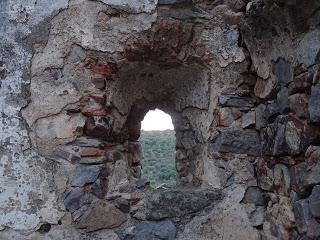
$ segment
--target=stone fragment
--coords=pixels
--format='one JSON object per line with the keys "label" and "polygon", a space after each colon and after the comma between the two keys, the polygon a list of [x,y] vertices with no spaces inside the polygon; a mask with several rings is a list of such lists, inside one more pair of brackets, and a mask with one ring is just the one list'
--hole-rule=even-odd
{"label": "stone fragment", "polygon": [[98,148],[86,147],[82,147],[81,149],[80,147],[80,151],[79,153],[81,157],[94,157],[103,156],[105,152],[103,149]]}
{"label": "stone fragment", "polygon": [[76,139],[73,143],[73,144],[78,146],[81,147],[88,147],[101,148],[105,145],[104,144],[101,140],[93,138],[80,137]]}
{"label": "stone fragment", "polygon": [[309,144],[316,139],[318,133],[311,127],[302,122],[296,118],[292,116],[284,116],[282,115],[277,117],[274,123],[270,124],[265,128],[261,130],[262,147],[262,151],[264,155],[278,156],[285,154],[297,155],[306,150]]}
{"label": "stone fragment", "polygon": [[81,187],[87,184],[95,182],[104,168],[104,166],[102,165],[95,165],[91,166],[77,166],[77,169],[76,167],[75,172],[71,182],[71,185],[74,186]]}
{"label": "stone fragment", "polygon": [[278,206],[278,213],[277,217],[282,224],[286,229],[291,229],[295,227],[295,219],[290,198],[286,197],[280,197],[280,198]]}
{"label": "stone fragment", "polygon": [[169,220],[153,222],[148,221],[137,224],[126,229],[122,232],[119,231],[118,234],[121,240],[174,240],[175,238],[176,232],[176,228],[173,223]]}
{"label": "stone fragment", "polygon": [[92,198],[89,193],[89,191],[85,188],[74,188],[66,194],[64,201],[64,205],[67,211],[72,213],[73,212],[83,206],[92,202]]}
{"label": "stone fragment", "polygon": [[56,157],[61,158],[70,162],[71,163],[75,163],[79,162],[80,158],[81,157],[76,154],[72,153],[71,153],[66,150],[63,149],[59,147],[60,148],[55,149],[52,156],[55,158]]}
{"label": "stone fragment", "polygon": [[308,113],[308,103],[310,98],[309,95],[302,93],[299,93],[289,96],[289,102],[290,110],[298,117],[303,119],[307,119],[309,114]]}
{"label": "stone fragment", "polygon": [[[272,101],[267,104],[266,104],[264,109],[261,110],[263,110],[262,115],[263,113],[263,118],[265,119],[266,123],[268,123],[273,122],[276,117],[276,116],[280,114],[280,108],[276,102],[275,102]],[[267,125],[263,126],[264,127]]]}
{"label": "stone fragment", "polygon": [[149,186],[150,182],[145,178],[140,178],[140,179],[133,181],[130,182],[124,185],[119,188],[119,192],[123,192],[130,193],[134,192],[137,189],[142,189],[146,187],[147,186]]}
{"label": "stone fragment", "polygon": [[311,95],[308,108],[309,113],[310,117],[310,121],[314,123],[320,122],[320,87],[320,83],[319,83],[312,87],[311,91]]}
{"label": "stone fragment", "polygon": [[116,9],[128,12],[129,13],[140,13],[144,12],[149,13],[153,11],[156,8],[157,0],[138,0],[140,1],[134,0],[100,0],[104,3],[108,5],[109,5],[115,9]]}
{"label": "stone fragment", "polygon": [[88,117],[99,116],[104,116],[106,115],[106,111],[104,107],[105,101],[104,96],[94,95],[86,95],[80,98],[80,109],[83,114]]}
{"label": "stone fragment", "polygon": [[248,129],[244,130],[240,129],[227,129],[220,134],[217,138],[213,144],[211,144],[211,149],[214,151],[232,153],[242,154],[246,154],[254,156],[260,156],[261,152],[261,146],[259,137],[258,133],[254,130]]}
{"label": "stone fragment", "polygon": [[215,110],[213,115],[214,121],[215,126],[220,127],[218,126],[226,127],[231,126],[232,123],[242,115],[242,114],[239,110],[230,108],[220,108]]}
{"label": "stone fragment", "polygon": [[222,4],[215,7],[214,10],[215,15],[217,15],[221,17],[226,24],[231,25],[238,25],[240,22],[242,14],[241,12],[235,12],[226,5]]}
{"label": "stone fragment", "polygon": [[273,171],[269,168],[264,160],[265,159],[259,158],[257,162],[257,178],[258,186],[262,189],[268,191],[272,190],[273,186]]}
{"label": "stone fragment", "polygon": [[277,94],[277,104],[282,114],[285,113],[289,112],[289,96],[288,89],[286,87],[282,87],[280,91]]}
{"label": "stone fragment", "polygon": [[99,201],[92,202],[89,208],[81,217],[76,224],[76,227],[82,229],[86,232],[91,232],[96,231],[102,229],[109,229],[114,228],[119,226],[127,220],[127,216],[117,208],[113,205],[103,200],[97,200]]}
{"label": "stone fragment", "polygon": [[106,87],[106,82],[104,81],[106,81],[105,77],[95,77],[91,79],[91,81],[96,88],[102,90]]}
{"label": "stone fragment", "polygon": [[266,206],[267,202],[263,193],[260,188],[256,187],[249,187],[246,191],[245,195],[242,201],[244,203],[249,203],[253,204],[257,206]]}
{"label": "stone fragment", "polygon": [[274,187],[278,194],[285,196],[289,196],[290,192],[290,173],[288,169],[285,165],[281,164],[276,164],[274,167],[273,173],[274,179]]}
{"label": "stone fragment", "polygon": [[320,185],[315,185],[312,191],[312,193],[309,198],[309,205],[311,213],[313,216],[313,217],[317,218],[320,217]]}
{"label": "stone fragment", "polygon": [[110,119],[105,117],[99,117],[95,116],[93,117],[89,117],[86,122],[84,127],[84,131],[86,135],[99,138],[106,138],[110,135],[112,128],[112,124]]}
{"label": "stone fragment", "polygon": [[303,93],[308,92],[312,85],[313,79],[313,74],[310,70],[310,72],[304,72],[293,79],[295,80],[288,85],[288,90],[290,95],[297,93]]}
{"label": "stone fragment", "polygon": [[241,123],[242,128],[247,128],[255,125],[255,111],[251,111],[247,113],[242,116]]}
{"label": "stone fragment", "polygon": [[104,197],[105,193],[104,187],[101,180],[99,179],[98,179],[92,184],[90,192],[91,193],[94,195],[98,198],[102,199]]}
{"label": "stone fragment", "polygon": [[272,78],[265,79],[259,78],[258,78],[254,88],[255,97],[256,96],[262,99],[268,99],[272,98],[276,94],[277,84],[276,80]]}
{"label": "stone fragment", "polygon": [[93,164],[91,165],[96,164],[101,164],[105,162],[106,162],[106,158],[104,157],[82,157],[79,162],[81,164],[89,164],[87,165]]}
{"label": "stone fragment", "polygon": [[106,161],[109,162],[114,162],[114,163],[122,159],[124,159],[123,153],[121,151],[117,150],[112,149],[114,150],[107,150],[105,153]]}
{"label": "stone fragment", "polygon": [[296,221],[296,225],[298,230],[300,234],[305,234],[309,237],[313,239],[317,239],[320,235],[320,224],[313,218],[311,214],[309,205],[308,200],[304,199],[298,201],[293,204],[293,209]]}
{"label": "stone fragment", "polygon": [[315,186],[320,184],[320,163],[319,161],[311,166],[310,166],[308,162],[303,162],[296,165],[290,168],[290,172],[291,180],[292,184],[291,185],[294,191],[301,195],[305,195],[311,187]]}
{"label": "stone fragment", "polygon": [[245,91],[234,91],[236,92],[229,93],[225,93],[221,94],[218,98],[218,105],[224,107],[232,107],[242,109],[244,110],[249,109],[254,107],[256,101],[255,100],[255,99],[250,96],[249,92]]}
{"label": "stone fragment", "polygon": [[181,217],[185,215],[200,211],[209,205],[214,204],[220,201],[223,197],[222,192],[217,190],[213,191],[205,190],[201,191],[173,190],[166,190],[162,191],[157,191],[146,197],[144,206],[146,215],[148,220],[160,220],[165,218],[176,217]]}
{"label": "stone fragment", "polygon": [[265,212],[264,207],[260,207],[262,206],[258,207],[250,214],[249,218],[250,222],[253,225],[251,226],[257,227],[263,225],[265,218],[264,216]]}
{"label": "stone fragment", "polygon": [[130,211],[130,204],[128,200],[122,197],[118,198],[115,201],[115,206],[123,212],[125,213],[129,213]]}
{"label": "stone fragment", "polygon": [[279,58],[273,65],[273,72],[275,75],[277,79],[278,83],[281,87],[286,87],[289,83],[293,81],[293,69],[290,63],[284,59],[283,58]]}

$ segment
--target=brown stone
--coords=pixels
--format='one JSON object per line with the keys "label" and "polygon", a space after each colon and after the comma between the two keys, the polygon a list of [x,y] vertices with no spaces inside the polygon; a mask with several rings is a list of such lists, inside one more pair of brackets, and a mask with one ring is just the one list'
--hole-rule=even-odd
{"label": "brown stone", "polygon": [[215,110],[213,115],[214,119],[214,122],[215,126],[227,127],[229,126],[237,119],[242,115],[242,112],[240,110],[233,108],[220,108]]}
{"label": "brown stone", "polygon": [[104,105],[104,97],[100,96],[90,95],[86,95],[80,98],[80,109],[82,113],[86,116],[90,117],[95,116],[104,116],[106,115],[106,111],[103,105]]}
{"label": "brown stone", "polygon": [[92,203],[87,211],[81,216],[80,220],[76,223],[76,227],[82,229],[86,232],[91,232],[96,231],[102,229],[109,229],[114,228],[119,226],[127,220],[127,216],[121,211],[113,205],[103,200],[99,200]]}
{"label": "brown stone", "polygon": [[275,95],[276,91],[277,83],[275,79],[271,78],[266,79],[258,78],[256,84],[254,88],[254,92],[256,96],[262,99],[269,99],[273,97]]}
{"label": "brown stone", "polygon": [[140,163],[143,159],[143,155],[142,148],[141,144],[138,142],[129,142],[128,146],[128,150],[131,155],[131,163],[132,165],[136,165]]}
{"label": "brown stone", "polygon": [[263,158],[258,158],[257,165],[257,178],[258,186],[264,190],[270,191],[272,189],[273,185],[273,174],[272,170],[268,168]]}
{"label": "brown stone", "polygon": [[83,147],[80,149],[80,153],[81,157],[86,157],[103,156],[105,152],[105,151],[101,149],[92,147]]}
{"label": "brown stone", "polygon": [[105,77],[93,77],[95,78],[91,78],[93,79],[91,80],[94,85],[96,88],[101,90],[105,88],[106,86]]}
{"label": "brown stone", "polygon": [[302,93],[300,94],[299,93],[289,96],[289,105],[290,109],[297,117],[305,119],[308,118],[308,104],[310,97],[309,95]]}

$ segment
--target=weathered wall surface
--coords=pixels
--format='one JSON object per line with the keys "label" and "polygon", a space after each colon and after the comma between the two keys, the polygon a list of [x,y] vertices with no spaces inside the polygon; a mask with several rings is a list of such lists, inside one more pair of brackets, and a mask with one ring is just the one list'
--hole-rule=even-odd
{"label": "weathered wall surface", "polygon": [[[319,149],[320,95],[319,84],[320,14],[318,1],[251,1],[125,0],[15,1],[7,0],[1,2],[0,48],[1,156],[0,195],[0,239],[238,239],[316,239],[320,237],[319,208],[320,190]],[[140,123],[147,111],[158,107],[172,115],[176,133],[177,145],[176,167],[178,176],[176,189],[152,190],[142,176],[140,162],[143,156],[139,142]]]}

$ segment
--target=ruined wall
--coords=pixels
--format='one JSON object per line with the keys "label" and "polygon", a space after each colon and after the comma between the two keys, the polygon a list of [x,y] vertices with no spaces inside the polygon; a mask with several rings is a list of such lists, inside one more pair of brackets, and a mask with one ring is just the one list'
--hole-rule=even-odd
{"label": "ruined wall", "polygon": [[[320,14],[318,1],[229,1],[147,0],[135,1],[121,0],[19,1],[1,1],[0,47],[1,51],[0,73],[1,109],[1,176],[0,239],[204,239],[316,239],[320,238],[319,207],[320,192],[319,145],[320,100],[319,85]],[[139,142],[141,121],[148,110],[158,108],[172,115],[177,141],[176,169],[178,174],[177,188],[153,190],[141,174],[142,151]]]}

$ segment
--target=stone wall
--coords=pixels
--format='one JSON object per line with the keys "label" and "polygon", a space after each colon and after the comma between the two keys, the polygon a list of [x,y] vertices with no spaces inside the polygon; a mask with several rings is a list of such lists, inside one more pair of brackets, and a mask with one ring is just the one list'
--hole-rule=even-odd
{"label": "stone wall", "polygon": [[[0,47],[1,51],[0,74],[1,130],[1,192],[0,239],[191,239],[318,239],[320,235],[319,211],[320,177],[319,161],[320,153],[320,87],[319,82],[320,14],[318,1],[233,1],[143,0],[139,1],[119,0],[101,0],[39,1],[7,1],[1,1]],[[141,121],[148,110],[158,108],[172,115],[177,141],[176,168],[178,176],[176,189],[152,189],[141,173],[142,150],[139,141]]]}

